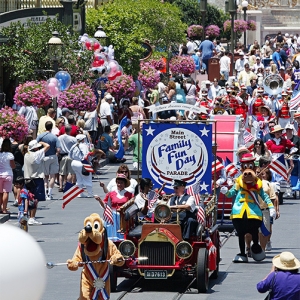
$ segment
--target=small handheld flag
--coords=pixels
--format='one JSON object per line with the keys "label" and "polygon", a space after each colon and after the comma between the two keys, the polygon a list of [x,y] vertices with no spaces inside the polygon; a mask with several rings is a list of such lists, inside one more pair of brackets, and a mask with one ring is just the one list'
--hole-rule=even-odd
{"label": "small handheld flag", "polygon": [[66,182],[66,183],[63,195],[63,201],[62,208],[64,209],[66,205],[80,194],[85,190],[81,188],[68,182]]}
{"label": "small handheld flag", "polygon": [[85,170],[91,173],[95,172],[94,171],[94,170],[91,164],[85,159],[81,161],[83,166]]}
{"label": "small handheld flag", "polygon": [[109,197],[107,204],[106,202],[105,208],[103,214],[103,220],[112,225],[114,224],[113,218],[113,214],[111,206],[111,200]]}

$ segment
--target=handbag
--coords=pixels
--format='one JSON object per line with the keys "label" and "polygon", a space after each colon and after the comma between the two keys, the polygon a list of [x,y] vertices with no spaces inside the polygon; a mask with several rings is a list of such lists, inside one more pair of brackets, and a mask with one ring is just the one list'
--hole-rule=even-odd
{"label": "handbag", "polygon": [[87,176],[89,176],[89,172],[82,166],[82,175]]}
{"label": "handbag", "polygon": [[271,286],[269,290],[269,293],[264,300],[271,300],[272,292],[274,285],[274,283],[277,272],[274,272],[274,275],[272,281]]}

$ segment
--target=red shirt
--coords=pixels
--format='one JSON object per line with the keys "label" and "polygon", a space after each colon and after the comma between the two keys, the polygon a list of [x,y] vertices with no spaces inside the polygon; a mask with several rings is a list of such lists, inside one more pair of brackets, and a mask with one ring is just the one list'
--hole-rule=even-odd
{"label": "red shirt", "polygon": [[272,139],[266,142],[267,148],[273,153],[285,153],[286,148],[290,149],[295,146],[291,141],[283,138],[281,138],[279,145],[276,145],[276,143],[274,139]]}
{"label": "red shirt", "polygon": [[[75,125],[71,125],[72,127],[70,134],[71,136],[76,137],[77,133],[78,135],[79,128]],[[64,126],[60,129],[59,134],[59,136],[65,134],[65,126]]]}
{"label": "red shirt", "polygon": [[106,195],[103,201],[106,203],[107,203],[109,198],[111,199],[111,205],[112,209],[117,209],[134,197],[134,194],[131,193],[125,190],[120,191],[116,190],[115,190],[106,194]]}

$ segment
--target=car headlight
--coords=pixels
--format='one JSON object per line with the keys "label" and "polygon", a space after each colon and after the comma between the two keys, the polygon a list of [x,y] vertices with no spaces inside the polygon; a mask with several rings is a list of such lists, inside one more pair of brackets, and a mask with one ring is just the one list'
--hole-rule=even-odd
{"label": "car headlight", "polygon": [[192,245],[185,241],[181,241],[183,242],[178,243],[176,247],[176,253],[178,257],[182,259],[186,259],[190,257],[192,254],[193,250]]}
{"label": "car headlight", "polygon": [[172,215],[171,210],[169,206],[165,204],[161,204],[157,205],[154,211],[154,215],[155,219],[159,222],[165,222],[169,221]]}
{"label": "car headlight", "polygon": [[136,249],[136,248],[133,242],[129,240],[125,240],[127,241],[122,241],[119,246],[119,250],[124,257],[127,258],[131,256],[135,253]]}

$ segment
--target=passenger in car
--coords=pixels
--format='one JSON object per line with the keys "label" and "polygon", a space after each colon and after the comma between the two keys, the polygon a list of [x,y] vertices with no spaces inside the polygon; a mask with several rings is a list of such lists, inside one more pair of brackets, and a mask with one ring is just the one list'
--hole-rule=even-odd
{"label": "passenger in car", "polygon": [[[178,211],[180,223],[182,231],[182,235],[183,239],[188,239],[195,234],[198,224],[196,216],[196,209],[195,198],[185,193],[186,182],[181,180],[174,180],[173,186],[175,194],[174,196],[170,198],[168,204],[172,210]],[[174,222],[177,218],[177,212],[173,213],[172,220]]]}

